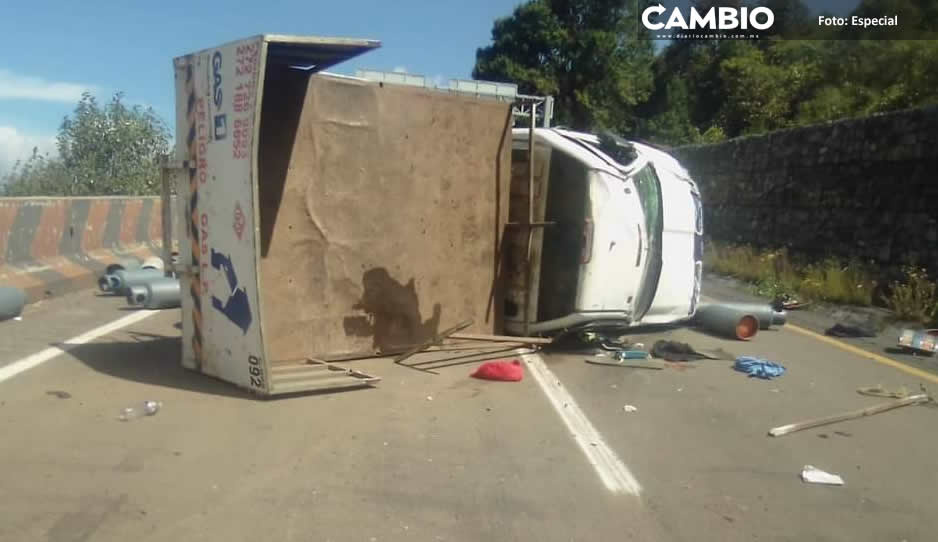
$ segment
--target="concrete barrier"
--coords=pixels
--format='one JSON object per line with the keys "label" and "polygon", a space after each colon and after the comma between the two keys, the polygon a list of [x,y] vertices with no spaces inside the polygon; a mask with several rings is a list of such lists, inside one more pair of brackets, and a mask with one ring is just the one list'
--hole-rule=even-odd
{"label": "concrete barrier", "polygon": [[161,201],[159,197],[76,197],[72,198],[0,198],[0,285],[16,286],[26,291],[30,303],[42,298],[92,286],[107,264],[125,257],[145,258],[162,255]]}

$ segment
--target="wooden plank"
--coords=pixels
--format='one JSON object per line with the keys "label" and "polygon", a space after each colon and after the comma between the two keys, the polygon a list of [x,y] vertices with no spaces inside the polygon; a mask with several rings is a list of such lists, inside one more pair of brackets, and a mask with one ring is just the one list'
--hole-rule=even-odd
{"label": "wooden plank", "polygon": [[539,344],[544,345],[553,343],[553,339],[549,338],[533,337],[518,337],[497,335],[462,333],[455,333],[449,336],[454,339],[483,341],[494,342],[507,342],[527,344]]}
{"label": "wooden plank", "polygon": [[852,411],[842,414],[790,424],[773,428],[769,431],[769,435],[776,437],[803,430],[872,415],[901,407],[928,402],[931,398],[926,394],[918,394],[906,398],[865,408]]}

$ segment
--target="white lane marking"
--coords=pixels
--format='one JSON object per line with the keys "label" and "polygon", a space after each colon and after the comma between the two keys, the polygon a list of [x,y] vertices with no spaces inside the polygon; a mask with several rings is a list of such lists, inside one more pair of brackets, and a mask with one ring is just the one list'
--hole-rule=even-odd
{"label": "white lane marking", "polygon": [[61,346],[53,346],[33,354],[0,368],[0,382],[4,381],[35,367],[67,351],[71,348],[94,340],[151,316],[160,311],[140,310],[65,341]]}
{"label": "white lane marking", "polygon": [[641,492],[641,486],[626,466],[604,440],[554,374],[549,369],[538,354],[523,356],[531,373],[566,426],[607,489],[616,494],[625,493],[638,496]]}

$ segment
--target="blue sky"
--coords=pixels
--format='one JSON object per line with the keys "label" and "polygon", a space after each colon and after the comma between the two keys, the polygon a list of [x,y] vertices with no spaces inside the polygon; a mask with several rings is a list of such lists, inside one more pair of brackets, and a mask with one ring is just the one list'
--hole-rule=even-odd
{"label": "blue sky", "polygon": [[[125,93],[127,102],[151,106],[172,126],[174,117],[172,59],[180,55],[260,33],[274,33],[368,38],[382,40],[383,47],[332,69],[350,75],[356,68],[402,69],[442,80],[470,75],[476,48],[488,43],[494,18],[509,15],[520,0],[402,0],[284,1],[270,2],[175,0],[145,1],[64,0],[19,2],[16,16],[8,4],[0,21],[0,129],[0,175],[18,158],[27,157],[35,145],[42,151],[54,151],[54,137],[63,117],[72,111],[83,90],[90,90],[103,102],[119,89]],[[816,5],[854,4],[857,0],[820,0]]]}
{"label": "blue sky", "polygon": [[54,137],[64,115],[70,114],[84,89],[89,89],[103,101],[117,90],[125,91],[127,102],[150,105],[172,126],[174,114],[172,57],[256,34],[269,33],[355,37],[382,40],[382,48],[331,69],[340,73],[354,73],[355,68],[398,69],[444,79],[470,76],[476,48],[488,43],[494,18],[509,15],[520,0],[475,0],[461,4],[454,1],[412,0],[383,1],[349,0],[328,2],[287,0],[276,2],[173,0],[147,1],[59,0],[55,1],[36,0],[20,3],[17,15],[11,17],[9,5],[0,19],[0,126],[0,175],[18,157],[28,156],[32,146],[54,151]]}

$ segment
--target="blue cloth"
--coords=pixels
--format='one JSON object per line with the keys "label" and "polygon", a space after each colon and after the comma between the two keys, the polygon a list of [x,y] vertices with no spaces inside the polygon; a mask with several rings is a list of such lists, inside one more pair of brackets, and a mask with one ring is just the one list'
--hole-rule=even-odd
{"label": "blue cloth", "polygon": [[735,360],[734,369],[738,371],[747,373],[751,377],[755,377],[763,379],[771,379],[780,376],[785,373],[786,368],[780,364],[770,361],[748,356],[740,356]]}

